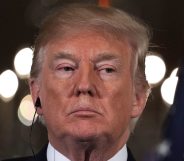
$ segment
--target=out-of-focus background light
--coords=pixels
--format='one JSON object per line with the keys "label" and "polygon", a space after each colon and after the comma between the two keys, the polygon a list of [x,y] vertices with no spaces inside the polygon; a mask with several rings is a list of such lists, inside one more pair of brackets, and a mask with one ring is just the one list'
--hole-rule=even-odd
{"label": "out-of-focus background light", "polygon": [[157,147],[156,149],[158,154],[162,157],[163,157],[167,156],[170,152],[171,143],[167,140],[163,140]]}
{"label": "out-of-focus background light", "polygon": [[18,52],[15,56],[14,61],[14,69],[15,67],[16,72],[20,78],[27,78],[29,77],[31,68],[33,55],[33,51],[32,49],[27,47],[28,48],[24,48],[19,51]]}
{"label": "out-of-focus background light", "polygon": [[164,77],[166,72],[166,67],[165,63],[162,58],[157,55],[148,55],[146,58],[145,63],[146,67],[145,72],[147,79],[147,81],[150,83],[148,84],[154,85],[158,84]]}
{"label": "out-of-focus background light", "polygon": [[[32,100],[31,95],[28,95],[26,96],[22,99],[18,109],[18,117],[21,122],[22,123],[27,126],[31,126],[32,122],[33,122],[33,118],[35,113],[35,108]],[[36,113],[34,120],[35,122],[38,116]]]}
{"label": "out-of-focus background light", "polygon": [[18,79],[16,75],[13,71],[9,70],[5,70],[0,76],[0,94],[1,98],[5,101],[7,101],[11,100],[17,91],[18,87]]}
{"label": "out-of-focus background light", "polygon": [[175,92],[178,80],[178,78],[176,74],[177,74],[178,68],[175,68],[171,73],[171,75],[166,79],[165,80],[162,85],[161,88],[161,95],[166,104],[171,105],[173,104]]}
{"label": "out-of-focus background light", "polygon": [[[134,135],[130,137],[128,145],[133,152],[136,159],[140,161],[146,160],[145,154],[151,152],[153,155],[153,150],[160,141],[161,131],[163,127],[163,122],[169,110],[168,106],[162,98],[160,88],[165,79],[170,76],[171,71],[180,64],[183,58],[183,45],[184,33],[184,23],[183,19],[184,15],[183,4],[183,0],[179,0],[176,4],[172,1],[159,1],[161,0],[141,1],[137,2],[132,0],[109,0],[109,4],[104,0],[94,1],[90,0],[85,2],[98,4],[104,7],[109,5],[126,11],[143,20],[151,29],[152,35],[149,49],[151,55],[160,55],[165,62],[167,69],[166,76],[154,85],[149,79],[152,89],[152,93],[147,103],[145,110],[134,131]],[[62,6],[65,4],[75,2],[75,3],[82,2],[81,0],[25,0],[15,0],[11,1],[1,1],[1,24],[0,51],[1,55],[0,62],[0,74],[6,69],[14,70],[19,79],[19,86],[15,96],[8,103],[1,99],[2,95],[0,93],[0,143],[2,148],[0,148],[0,160],[4,160],[7,158],[11,158],[14,156],[25,156],[30,155],[31,152],[28,143],[29,128],[17,120],[18,107],[23,97],[30,90],[26,81],[21,79],[28,76],[23,77],[19,75],[14,66],[14,59],[21,46],[26,47],[33,46],[42,20],[49,11],[53,9],[53,7]],[[45,128],[37,121],[34,127],[33,135],[32,139],[35,151],[39,151],[40,146],[48,142]],[[149,71],[147,75],[152,74],[154,76],[150,77],[155,79],[155,73],[159,73],[161,68],[157,69],[157,64],[153,63],[153,72]],[[159,149],[163,155],[167,153],[167,144],[163,143]],[[24,63],[28,58],[21,58],[21,61],[19,62],[20,68],[25,69],[20,63]],[[14,146],[10,148],[9,144],[13,144]],[[144,137],[144,139],[140,139],[140,135]],[[156,13],[154,8],[158,8]],[[172,7],[173,12],[169,12]],[[12,28],[16,23],[16,28]],[[172,92],[168,91],[165,93],[174,93]],[[21,117],[20,110],[19,113]],[[150,160],[151,158],[146,159]]]}

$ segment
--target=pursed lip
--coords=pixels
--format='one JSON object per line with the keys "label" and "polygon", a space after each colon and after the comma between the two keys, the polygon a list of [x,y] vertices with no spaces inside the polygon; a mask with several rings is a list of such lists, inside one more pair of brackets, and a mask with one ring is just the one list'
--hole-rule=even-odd
{"label": "pursed lip", "polygon": [[69,113],[68,115],[73,115],[86,117],[89,116],[87,117],[97,115],[102,115],[99,111],[91,107],[78,107],[74,109],[70,112]]}

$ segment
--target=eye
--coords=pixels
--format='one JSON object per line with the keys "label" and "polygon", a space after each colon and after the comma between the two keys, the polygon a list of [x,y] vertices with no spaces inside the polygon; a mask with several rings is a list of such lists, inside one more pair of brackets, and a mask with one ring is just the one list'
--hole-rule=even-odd
{"label": "eye", "polygon": [[62,64],[58,66],[57,65],[56,70],[64,72],[70,72],[74,71],[74,67],[72,65],[66,64]]}
{"label": "eye", "polygon": [[112,68],[106,68],[102,70],[104,70],[104,72],[108,73],[112,73],[116,71]]}
{"label": "eye", "polygon": [[99,74],[104,74],[108,75],[113,73],[117,71],[116,70],[115,67],[108,65],[107,66],[105,65],[103,66],[102,66],[97,70],[101,73]]}
{"label": "eye", "polygon": [[67,72],[71,71],[75,71],[73,70],[75,69],[69,66],[66,66],[62,68],[59,70],[63,70]]}
{"label": "eye", "polygon": [[59,73],[60,77],[67,78],[71,76],[72,76],[72,75],[75,71],[76,67],[75,69],[75,66],[72,65],[67,63],[63,63],[65,64],[61,64],[56,67],[56,71],[58,75]]}

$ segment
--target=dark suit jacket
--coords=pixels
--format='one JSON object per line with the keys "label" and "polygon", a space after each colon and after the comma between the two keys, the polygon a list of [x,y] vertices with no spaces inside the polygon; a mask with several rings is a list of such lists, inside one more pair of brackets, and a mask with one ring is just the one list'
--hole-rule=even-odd
{"label": "dark suit jacket", "polygon": [[[47,151],[47,146],[45,146],[39,153],[34,156],[32,156],[20,158],[11,159],[5,160],[3,161],[47,161],[46,153]],[[128,160],[126,161],[135,161],[135,160],[132,154],[131,153],[131,152],[128,148]]]}

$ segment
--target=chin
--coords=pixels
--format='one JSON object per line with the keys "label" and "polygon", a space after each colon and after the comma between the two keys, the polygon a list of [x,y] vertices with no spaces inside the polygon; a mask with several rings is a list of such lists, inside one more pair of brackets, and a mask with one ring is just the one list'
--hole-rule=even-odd
{"label": "chin", "polygon": [[103,130],[103,126],[98,122],[83,120],[81,121],[79,121],[73,124],[72,127],[70,125],[70,131],[73,136],[77,138],[85,141],[86,140],[90,140],[96,138],[104,133]]}

